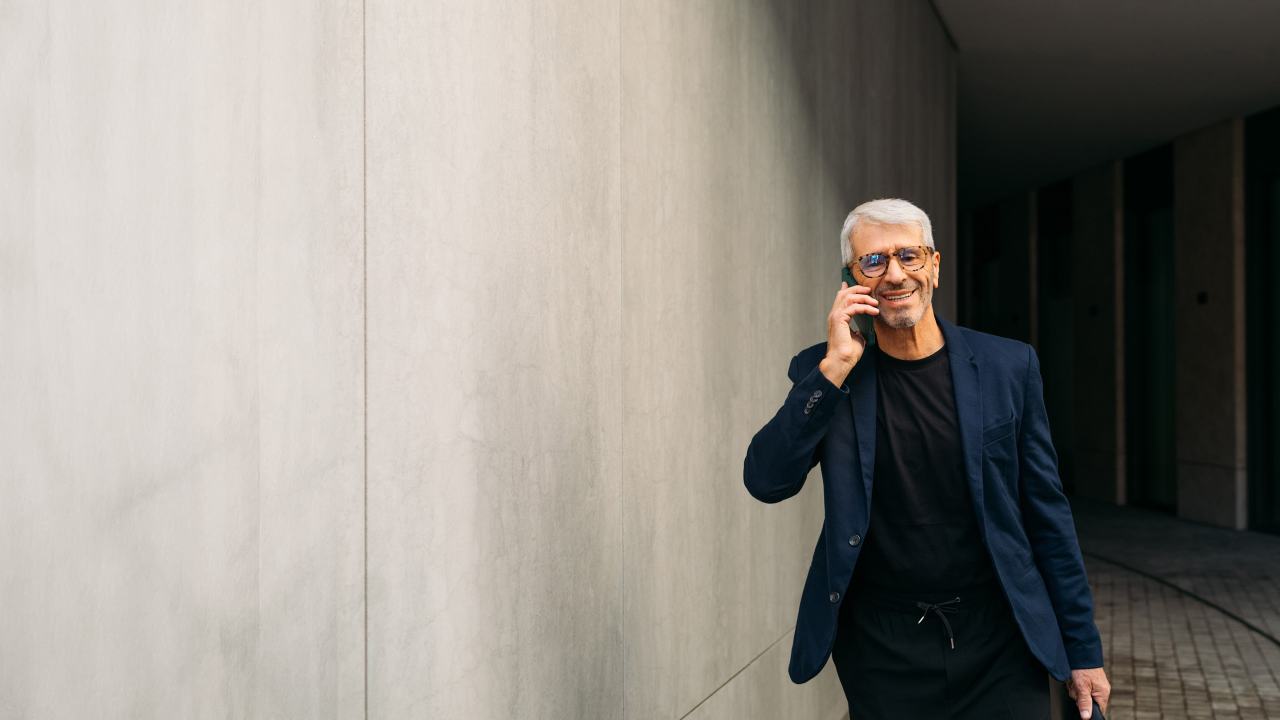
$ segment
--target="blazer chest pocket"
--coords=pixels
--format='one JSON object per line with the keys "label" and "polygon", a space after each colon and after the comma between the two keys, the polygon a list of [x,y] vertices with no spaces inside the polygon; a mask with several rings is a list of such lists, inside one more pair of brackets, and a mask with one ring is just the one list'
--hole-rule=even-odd
{"label": "blazer chest pocket", "polygon": [[1015,446],[1016,417],[1012,414],[1008,417],[983,428],[982,437],[982,446],[983,454],[989,459],[997,461],[1012,459],[1016,451]]}
{"label": "blazer chest pocket", "polygon": [[998,421],[983,428],[982,435],[982,444],[984,447],[1004,439],[1012,435],[1016,425],[1016,417],[1011,413],[1007,418]]}
{"label": "blazer chest pocket", "polygon": [[1016,439],[1016,417],[1011,413],[1010,416],[984,427],[982,434],[982,447],[983,473],[987,481],[996,483],[995,488],[1002,488],[1004,493],[1017,504],[1018,498],[1018,455]]}

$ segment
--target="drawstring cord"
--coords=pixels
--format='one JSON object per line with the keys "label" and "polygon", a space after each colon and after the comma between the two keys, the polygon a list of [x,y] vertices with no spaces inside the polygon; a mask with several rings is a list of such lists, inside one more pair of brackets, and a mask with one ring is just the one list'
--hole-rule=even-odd
{"label": "drawstring cord", "polygon": [[953,613],[957,610],[952,606],[956,603],[960,602],[960,598],[956,597],[950,600],[935,604],[920,602],[916,602],[917,607],[923,609],[924,613],[916,623],[921,624],[930,611],[933,611],[942,621],[949,635],[951,649],[955,650],[954,636],[950,625],[944,613]]}

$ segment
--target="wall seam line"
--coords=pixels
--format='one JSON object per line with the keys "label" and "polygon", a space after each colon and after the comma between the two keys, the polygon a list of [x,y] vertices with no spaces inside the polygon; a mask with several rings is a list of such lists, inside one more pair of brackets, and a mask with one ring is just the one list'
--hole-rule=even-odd
{"label": "wall seam line", "polygon": [[369,719],[368,658],[368,503],[368,312],[367,223],[368,210],[367,177],[367,0],[362,0],[361,13],[362,26],[361,31],[362,108],[361,123],[362,137],[361,168],[362,192],[362,302],[363,326],[362,331],[363,377],[363,420],[363,542],[363,668],[362,689],[365,720]]}
{"label": "wall seam line", "polygon": [[[618,290],[619,294],[619,328],[625,328],[625,289],[625,194],[623,185],[625,174],[623,164],[624,120],[623,105],[625,94],[623,75],[623,45],[625,38],[622,26],[622,0],[618,0],[616,29],[618,40],[617,76],[618,82],[618,138],[617,143],[619,203],[618,212],[619,262]],[[622,627],[620,634],[626,631],[626,506],[625,419],[626,415],[625,344],[624,331],[620,331],[619,338],[620,405],[619,424],[620,531],[621,577],[620,613],[619,622]],[[627,719],[626,658],[626,643],[620,643],[621,653],[619,664],[621,671],[621,686],[619,690],[621,698],[622,720]]]}
{"label": "wall seam line", "polygon": [[953,51],[960,53],[958,45],[944,17],[938,8],[935,0],[928,0],[928,4],[931,10]]}
{"label": "wall seam line", "polygon": [[741,673],[750,667],[771,649],[788,636],[793,634],[796,626],[794,625],[772,642],[763,650],[731,675],[709,694],[700,701],[689,710],[680,716],[679,720],[685,720],[691,715],[700,707],[713,697]]}

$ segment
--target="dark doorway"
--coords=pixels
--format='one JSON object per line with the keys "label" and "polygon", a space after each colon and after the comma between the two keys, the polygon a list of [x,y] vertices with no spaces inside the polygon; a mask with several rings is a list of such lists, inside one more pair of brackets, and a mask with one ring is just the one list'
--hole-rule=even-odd
{"label": "dark doorway", "polygon": [[1030,257],[1028,253],[1029,219],[1029,194],[1023,193],[975,209],[970,216],[971,249],[966,277],[970,285],[965,296],[969,304],[966,317],[968,326],[982,331],[1026,342],[1030,340]]}
{"label": "dark doorway", "polygon": [[1280,261],[1280,107],[1246,119],[1246,304],[1246,339],[1248,501],[1249,528],[1265,532],[1280,533],[1280,293],[1276,289],[1276,263]]}
{"label": "dark doorway", "polygon": [[1036,269],[1038,297],[1035,305],[1037,309],[1037,353],[1040,359],[1044,395],[1053,441],[1059,460],[1059,471],[1065,491],[1069,494],[1075,490],[1074,465],[1074,329],[1071,266],[1071,242],[1073,226],[1071,181],[1067,180],[1044,186],[1036,194]]}
{"label": "dark doorway", "polygon": [[1174,186],[1172,145],[1164,145],[1125,160],[1124,168],[1125,417],[1127,494],[1129,504],[1176,513],[1177,495],[1175,455],[1174,296]]}

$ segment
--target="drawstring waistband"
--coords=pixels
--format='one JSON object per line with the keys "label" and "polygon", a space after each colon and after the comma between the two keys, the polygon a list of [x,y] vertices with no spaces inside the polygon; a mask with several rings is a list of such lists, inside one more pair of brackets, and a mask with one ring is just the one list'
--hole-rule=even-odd
{"label": "drawstring waistband", "polygon": [[953,629],[947,615],[961,615],[959,622],[963,624],[965,616],[975,613],[985,613],[1006,604],[1004,593],[998,582],[989,581],[963,587],[954,587],[947,590],[937,589],[909,589],[863,584],[856,588],[850,586],[848,602],[842,605],[841,613],[852,612],[852,605],[870,606],[901,614],[911,614],[917,611],[924,611],[916,622],[919,626],[931,612],[938,616],[947,632],[951,649],[955,650],[955,639]]}
{"label": "drawstring waistband", "polygon": [[949,635],[950,645],[951,649],[955,649],[954,635],[950,625],[944,613],[952,613],[956,612],[954,605],[960,602],[960,597],[954,597],[953,599],[938,603],[915,602],[916,606],[924,610],[924,612],[916,624],[921,624],[930,611],[934,612],[942,621]]}

